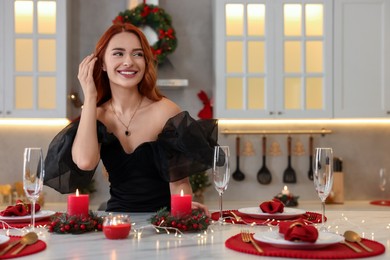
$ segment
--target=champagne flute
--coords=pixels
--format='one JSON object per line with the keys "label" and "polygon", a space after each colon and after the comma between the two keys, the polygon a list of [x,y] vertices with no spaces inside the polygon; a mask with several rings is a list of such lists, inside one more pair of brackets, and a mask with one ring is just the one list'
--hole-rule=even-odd
{"label": "champagne flute", "polygon": [[23,186],[26,196],[31,202],[31,224],[30,229],[33,230],[35,229],[35,205],[43,188],[44,172],[44,166],[42,148],[25,148],[24,151],[23,176]]}
{"label": "champagne flute", "polygon": [[332,148],[316,148],[315,150],[314,173],[314,182],[315,188],[320,199],[322,203],[322,223],[320,231],[328,231],[324,224],[325,220],[325,201],[332,189],[333,181],[333,153]]}
{"label": "champagne flute", "polygon": [[379,185],[380,189],[382,192],[382,198],[383,198],[381,202],[379,203],[384,204],[386,204],[386,198],[385,193],[387,181],[387,173],[385,168],[381,168],[379,171],[379,175],[380,181]]}
{"label": "champagne flute", "polygon": [[217,191],[219,195],[220,216],[218,220],[219,224],[223,224],[224,220],[223,221],[222,204],[222,196],[224,192],[227,188],[230,178],[230,171],[229,158],[230,154],[228,146],[215,146],[214,149],[213,172],[213,176],[214,186]]}

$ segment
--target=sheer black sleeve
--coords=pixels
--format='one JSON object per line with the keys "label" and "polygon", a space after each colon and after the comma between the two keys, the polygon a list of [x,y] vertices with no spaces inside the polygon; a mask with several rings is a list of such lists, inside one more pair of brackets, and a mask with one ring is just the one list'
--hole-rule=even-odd
{"label": "sheer black sleeve", "polygon": [[213,119],[197,120],[193,119],[185,110],[168,120],[157,140],[157,151],[160,155],[155,158],[160,158],[159,165],[160,169],[160,173],[165,180],[173,182],[189,176],[192,174],[204,171],[212,167],[213,155],[214,148],[217,144],[218,132],[217,120]]}
{"label": "sheer black sleeve", "polygon": [[[44,185],[48,186],[62,193],[72,193],[76,191],[76,189],[80,189],[88,186],[92,179],[96,168],[90,171],[86,171],[79,169],[72,159],[71,149],[79,124],[79,120],[73,122],[58,133],[50,143],[45,161],[45,170]],[[105,132],[105,127],[97,120],[98,130],[98,136],[102,137],[102,132]]]}

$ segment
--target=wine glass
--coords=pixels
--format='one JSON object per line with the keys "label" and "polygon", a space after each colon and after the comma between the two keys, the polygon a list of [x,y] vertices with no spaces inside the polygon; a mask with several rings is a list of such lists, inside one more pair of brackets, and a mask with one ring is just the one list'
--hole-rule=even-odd
{"label": "wine glass", "polygon": [[387,181],[387,173],[385,168],[381,168],[379,171],[379,177],[380,181],[379,184],[380,189],[382,192],[383,199],[382,200],[380,203],[382,204],[386,204],[386,198],[385,193]]}
{"label": "wine glass", "polygon": [[33,230],[35,229],[35,205],[43,188],[44,170],[43,154],[41,148],[25,148],[24,151],[23,176],[23,186],[26,196],[31,202],[31,224],[30,229]]}
{"label": "wine glass", "polygon": [[325,220],[325,201],[332,189],[333,181],[333,153],[332,148],[316,148],[315,150],[314,173],[314,182],[315,188],[320,199],[322,203],[322,223],[320,231],[328,231],[324,224]]}
{"label": "wine glass", "polygon": [[224,192],[227,188],[230,178],[230,171],[229,158],[230,154],[228,146],[215,146],[214,149],[213,172],[213,178],[214,186],[217,191],[219,195],[220,216],[218,220],[219,224],[223,224],[224,220],[223,221],[222,204],[222,196]]}

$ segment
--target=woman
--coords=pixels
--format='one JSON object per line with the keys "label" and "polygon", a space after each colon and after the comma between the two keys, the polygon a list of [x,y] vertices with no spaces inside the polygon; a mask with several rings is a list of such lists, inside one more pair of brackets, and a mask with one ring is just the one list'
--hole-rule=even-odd
{"label": "woman", "polygon": [[[141,212],[156,211],[164,207],[170,208],[170,194],[178,194],[182,190],[188,194],[192,194],[188,176],[193,173],[203,171],[211,167],[214,145],[216,145],[217,133],[216,120],[197,121],[191,118],[187,112],[181,112],[177,105],[163,96],[156,88],[156,71],[153,56],[146,38],[138,28],[130,24],[114,24],[106,31],[98,42],[94,53],[86,57],[79,66],[78,76],[84,95],[84,102],[80,119],[70,124],[56,136],[50,145],[47,157],[45,161],[46,169],[45,184],[63,193],[68,193],[89,183],[101,159],[109,175],[111,197],[107,203],[107,211],[126,212]],[[193,208],[200,208],[209,213],[204,205],[193,202]]]}

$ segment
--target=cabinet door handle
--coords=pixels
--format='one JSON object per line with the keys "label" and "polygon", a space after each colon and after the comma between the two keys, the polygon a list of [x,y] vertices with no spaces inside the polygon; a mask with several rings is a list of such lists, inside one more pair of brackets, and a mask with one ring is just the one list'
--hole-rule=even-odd
{"label": "cabinet door handle", "polygon": [[10,115],[11,113],[11,111],[6,111],[6,115]]}
{"label": "cabinet door handle", "polygon": [[281,115],[284,113],[282,111],[277,111],[279,112],[276,114]]}
{"label": "cabinet door handle", "polygon": [[390,115],[390,111],[385,112],[388,114],[386,115]]}
{"label": "cabinet door handle", "polygon": [[271,111],[270,110],[269,115],[273,115],[274,113],[275,112]]}

